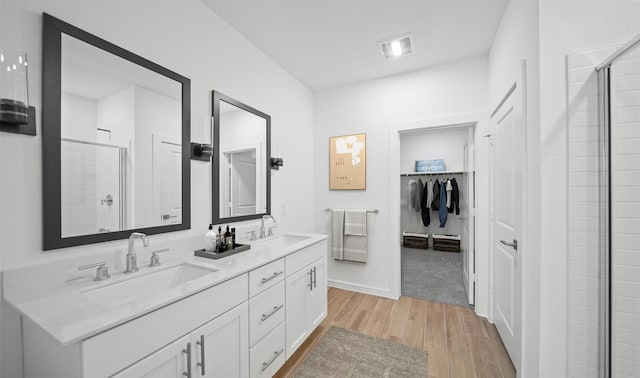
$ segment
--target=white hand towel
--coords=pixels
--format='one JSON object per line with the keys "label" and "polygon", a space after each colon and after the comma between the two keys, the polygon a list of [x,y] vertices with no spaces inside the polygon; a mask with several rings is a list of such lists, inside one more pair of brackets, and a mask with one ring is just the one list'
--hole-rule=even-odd
{"label": "white hand towel", "polygon": [[344,229],[345,211],[342,209],[332,209],[332,255],[335,260],[344,260]]}
{"label": "white hand towel", "polygon": [[344,223],[344,242],[343,247],[344,255],[343,254],[344,260],[366,263],[367,259],[367,214],[366,210],[345,210]]}
{"label": "white hand towel", "polygon": [[344,210],[344,235],[365,236],[367,235],[367,215],[366,210],[350,209]]}
{"label": "white hand towel", "polygon": [[453,188],[450,180],[447,180],[446,189],[446,196],[447,194],[446,200],[447,208],[450,208],[451,206],[451,196]]}
{"label": "white hand towel", "polygon": [[367,236],[344,235],[344,260],[365,263],[367,262]]}

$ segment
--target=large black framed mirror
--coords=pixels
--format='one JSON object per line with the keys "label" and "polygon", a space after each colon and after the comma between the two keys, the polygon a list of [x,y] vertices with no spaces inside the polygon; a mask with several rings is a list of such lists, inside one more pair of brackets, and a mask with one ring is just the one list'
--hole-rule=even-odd
{"label": "large black framed mirror", "polygon": [[225,222],[259,219],[264,215],[271,213],[270,140],[271,116],[215,90],[212,94],[213,102],[214,134],[213,143],[214,151],[212,169],[212,223],[217,224]]}
{"label": "large black framed mirror", "polygon": [[43,14],[43,104],[42,108],[43,168],[43,249],[48,250],[128,238],[132,231],[154,234],[190,229],[190,79],[50,15]]}

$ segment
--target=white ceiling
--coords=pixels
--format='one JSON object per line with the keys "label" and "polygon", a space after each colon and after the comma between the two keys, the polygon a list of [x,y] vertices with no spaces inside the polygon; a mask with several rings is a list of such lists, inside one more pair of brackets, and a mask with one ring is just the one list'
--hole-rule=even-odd
{"label": "white ceiling", "polygon": [[[508,0],[453,0],[389,1],[297,0],[282,1],[270,0],[202,0],[206,5],[289,72],[314,91],[321,90],[406,72],[462,59],[488,54]],[[411,55],[385,61],[378,49],[377,42],[407,33],[413,33],[414,51]]]}

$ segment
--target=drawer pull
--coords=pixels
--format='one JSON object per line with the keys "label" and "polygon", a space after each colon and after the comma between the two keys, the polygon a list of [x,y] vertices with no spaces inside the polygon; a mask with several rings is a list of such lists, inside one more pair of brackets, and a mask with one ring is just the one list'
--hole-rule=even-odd
{"label": "drawer pull", "polygon": [[279,271],[281,272],[274,272],[271,277],[266,278],[262,278],[261,280],[261,284],[263,284],[274,279],[275,278],[284,273],[284,271]]}
{"label": "drawer pull", "polygon": [[285,306],[283,305],[279,305],[281,306],[274,306],[272,311],[268,314],[263,314],[261,318],[261,322],[263,322],[269,318]]}
{"label": "drawer pull", "polygon": [[309,282],[308,286],[309,286],[311,292],[313,289],[313,271],[311,268],[309,272],[306,273],[309,275]]}
{"label": "drawer pull", "polygon": [[195,342],[199,347],[200,345],[201,358],[201,362],[199,362],[195,365],[201,367],[201,375],[205,376],[205,342],[204,335],[200,335],[200,340]]}
{"label": "drawer pull", "polygon": [[182,352],[187,355],[187,373],[183,372],[182,376],[187,377],[185,378],[190,378],[192,377],[191,366],[191,343],[187,343],[187,347]]}
{"label": "drawer pull", "polygon": [[262,369],[263,372],[270,367],[273,362],[283,353],[284,349],[282,349],[279,351],[274,352],[273,358],[268,362],[263,362]]}

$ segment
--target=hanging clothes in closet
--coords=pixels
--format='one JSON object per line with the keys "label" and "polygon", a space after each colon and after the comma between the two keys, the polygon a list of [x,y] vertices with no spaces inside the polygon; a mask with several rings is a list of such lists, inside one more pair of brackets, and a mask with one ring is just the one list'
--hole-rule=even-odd
{"label": "hanging clothes in closet", "polygon": [[439,211],[440,201],[440,183],[438,179],[436,179],[432,189],[433,193],[433,199],[431,205],[431,209],[434,211]]}
{"label": "hanging clothes in closet", "polygon": [[455,178],[453,178],[449,180],[450,183],[452,188],[451,193],[451,197],[449,202],[448,211],[449,213],[453,213],[455,209],[455,214],[458,215],[460,214],[460,210],[459,206],[460,204],[459,189],[457,182]]}
{"label": "hanging clothes in closet", "polygon": [[443,181],[440,184],[439,193],[440,201],[439,208],[439,212],[440,228],[445,227],[447,220],[448,215],[447,202],[447,183]]}
{"label": "hanging clothes in closet", "polygon": [[425,182],[426,184],[423,188],[421,203],[421,211],[422,221],[424,226],[427,227],[430,225],[430,211],[428,199],[429,198],[428,194],[430,190],[430,186],[429,184]]}
{"label": "hanging clothes in closet", "polygon": [[413,211],[420,211],[421,200],[420,199],[420,191],[418,186],[418,182],[412,179],[410,179],[408,183],[409,201],[409,209]]}

